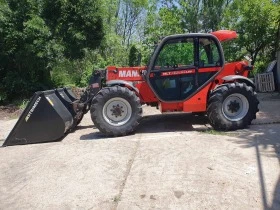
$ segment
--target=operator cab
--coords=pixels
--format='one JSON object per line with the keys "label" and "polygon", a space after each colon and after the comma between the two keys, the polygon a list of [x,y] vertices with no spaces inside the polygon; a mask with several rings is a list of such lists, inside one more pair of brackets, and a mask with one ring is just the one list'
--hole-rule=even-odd
{"label": "operator cab", "polygon": [[204,86],[208,84],[222,68],[224,64],[224,59],[222,49],[220,43],[216,37],[210,34],[190,34],[186,35],[178,35],[165,37],[156,49],[151,59],[150,65],[148,67],[148,82],[153,91],[161,101],[167,102],[182,101],[186,100],[200,90]]}

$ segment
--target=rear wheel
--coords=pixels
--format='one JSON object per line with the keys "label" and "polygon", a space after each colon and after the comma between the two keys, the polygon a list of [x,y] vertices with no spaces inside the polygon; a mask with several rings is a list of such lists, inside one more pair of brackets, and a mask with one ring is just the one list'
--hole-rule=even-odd
{"label": "rear wheel", "polygon": [[91,118],[95,125],[100,131],[109,136],[117,136],[126,135],[133,132],[139,124],[142,114],[142,109],[139,97],[137,97],[135,93],[127,88],[118,86],[103,88],[94,98],[91,107]]}
{"label": "rear wheel", "polygon": [[219,130],[232,130],[241,129],[246,127],[251,124],[251,121],[256,118],[256,114],[259,110],[258,109],[259,100],[256,98],[256,94],[253,90],[252,87],[248,86],[244,83],[229,83],[216,88],[211,94],[208,102],[207,115],[211,125],[214,129]]}

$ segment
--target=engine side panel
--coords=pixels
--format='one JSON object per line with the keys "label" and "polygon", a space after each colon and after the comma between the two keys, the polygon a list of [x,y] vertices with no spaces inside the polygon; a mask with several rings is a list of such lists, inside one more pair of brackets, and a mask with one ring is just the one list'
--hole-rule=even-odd
{"label": "engine side panel", "polygon": [[157,98],[149,86],[146,82],[135,82],[135,86],[139,91],[139,95],[142,103],[147,103],[147,104],[155,102],[159,101],[158,100]]}
{"label": "engine side panel", "polygon": [[238,62],[226,63],[223,70],[222,71],[215,79],[217,83],[217,84],[221,84],[225,81],[222,78],[229,75],[238,75],[246,77],[248,77],[249,71],[244,69],[246,68],[244,67],[248,66],[248,63],[244,61]]}
{"label": "engine side panel", "polygon": [[107,81],[116,80],[133,81],[143,81],[143,79],[141,75],[140,76],[140,71],[146,69],[146,67],[120,67],[110,66],[108,67],[107,68],[107,72],[106,79]]}

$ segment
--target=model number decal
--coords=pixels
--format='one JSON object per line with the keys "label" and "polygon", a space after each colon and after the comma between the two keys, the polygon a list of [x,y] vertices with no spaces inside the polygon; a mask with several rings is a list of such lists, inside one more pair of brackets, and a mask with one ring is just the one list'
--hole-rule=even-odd
{"label": "model number decal", "polygon": [[163,72],[161,76],[165,76],[176,75],[186,74],[190,74],[195,72],[195,70],[180,70],[182,71],[177,71]]}
{"label": "model number decal", "polygon": [[39,98],[37,99],[32,107],[25,118],[26,123],[27,122],[31,116],[35,109],[39,103],[41,99],[41,97],[37,97]]}

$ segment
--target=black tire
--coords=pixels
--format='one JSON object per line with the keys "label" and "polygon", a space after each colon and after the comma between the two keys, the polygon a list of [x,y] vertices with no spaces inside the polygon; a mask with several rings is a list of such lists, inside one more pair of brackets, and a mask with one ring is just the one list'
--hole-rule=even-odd
{"label": "black tire", "polygon": [[[132,91],[125,87],[117,86],[108,87],[101,89],[97,95],[93,99],[90,111],[92,120],[95,125],[100,131],[108,136],[121,136],[129,134],[135,131],[136,127],[137,127],[142,116],[142,109],[139,97]],[[121,121],[113,121],[120,117],[119,119],[124,119]],[[125,113],[122,115],[123,111]]]}
{"label": "black tire", "polygon": [[246,128],[249,124],[250,125],[253,119],[256,119],[256,114],[259,110],[258,109],[259,100],[256,98],[256,94],[251,86],[248,86],[244,83],[227,83],[229,84],[224,84],[218,87],[211,93],[208,101],[207,114],[210,123],[212,127],[216,130],[222,130],[226,131]]}

